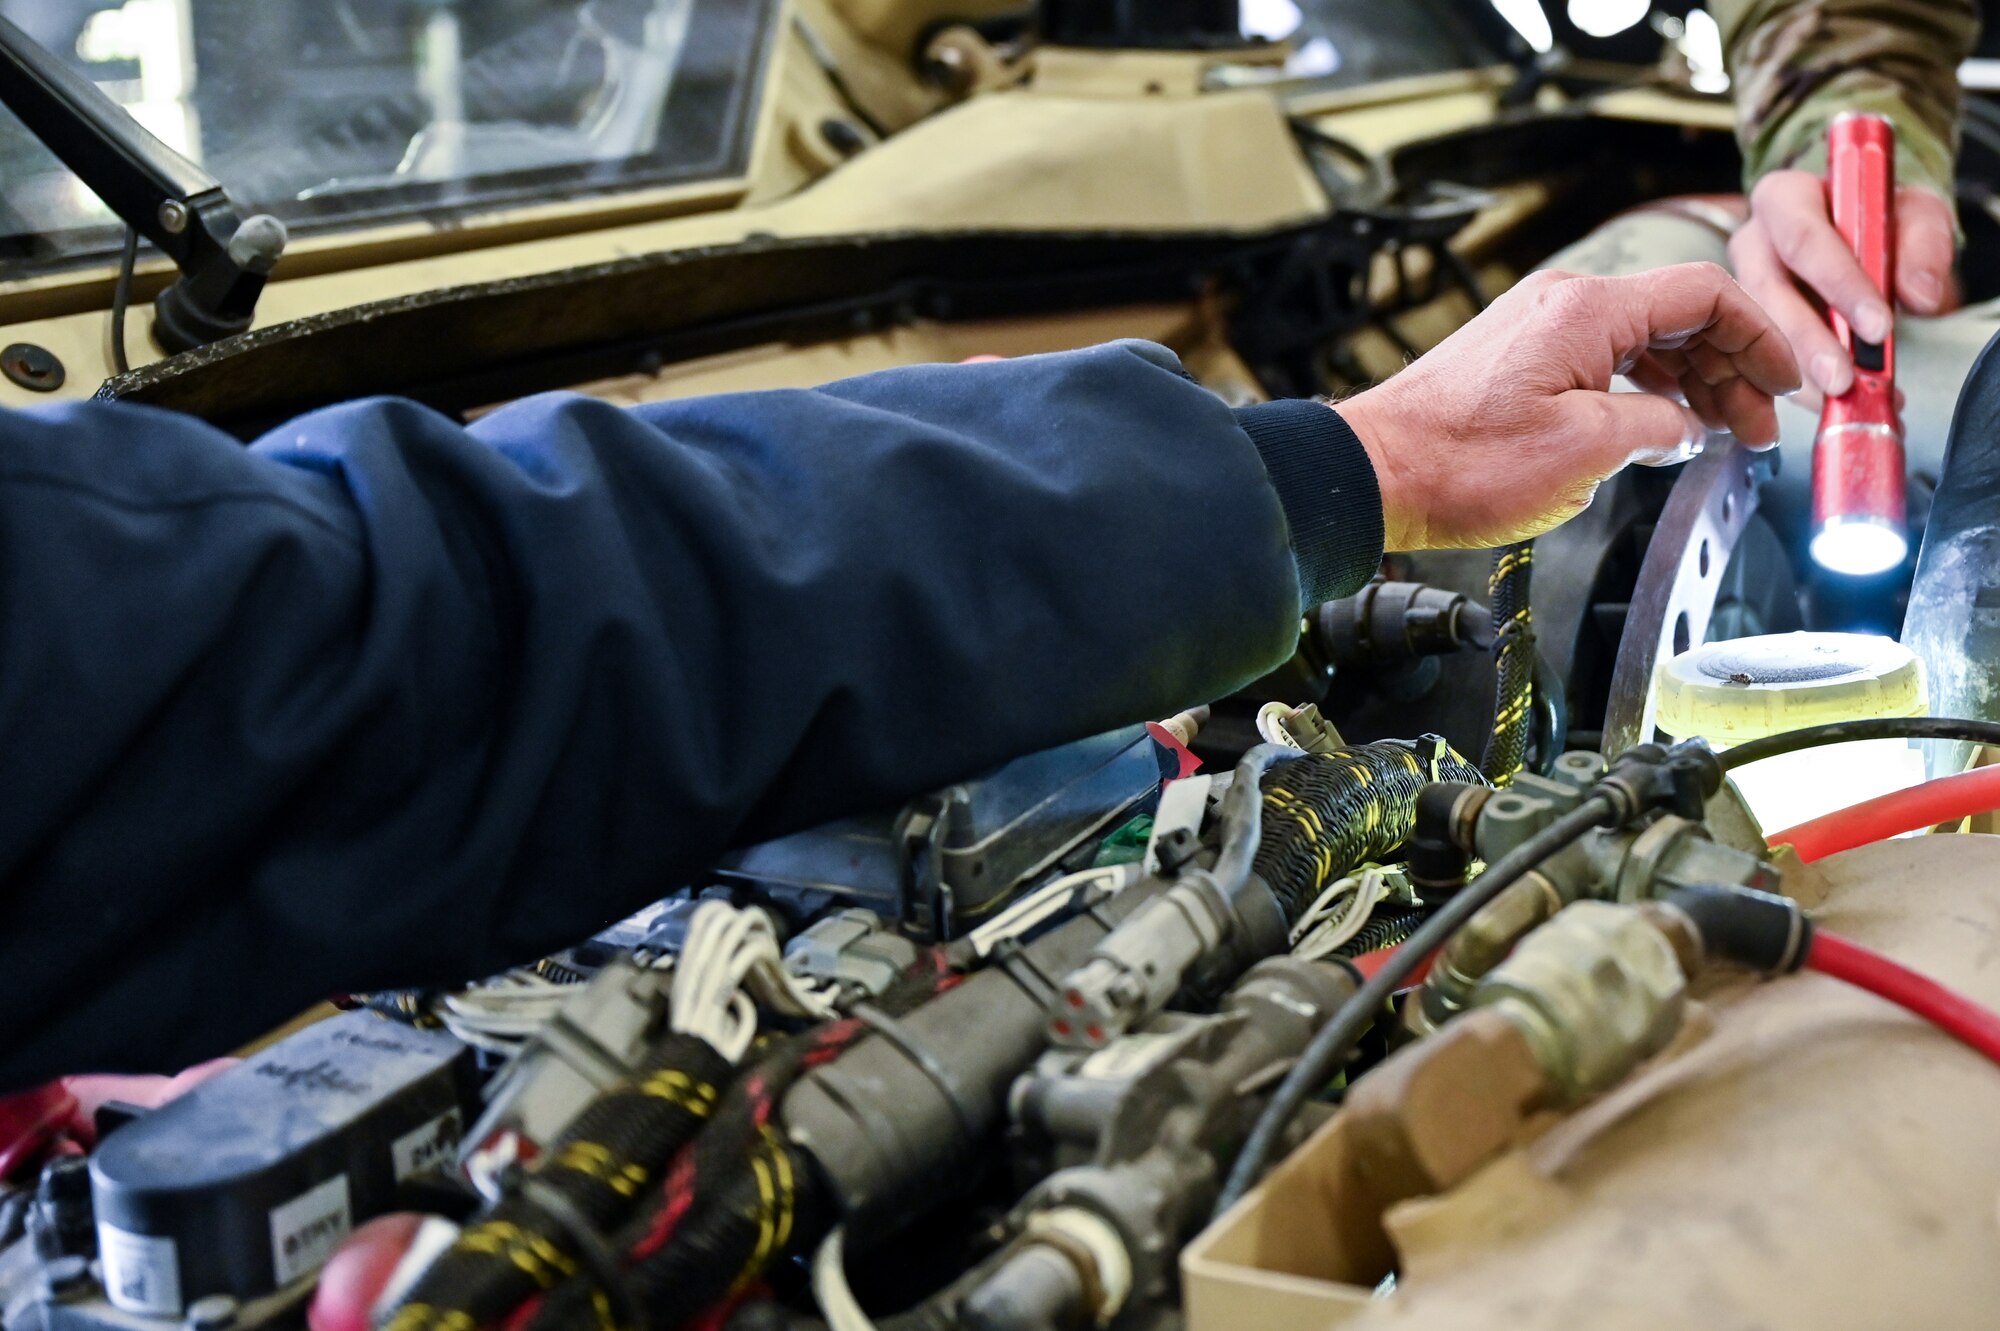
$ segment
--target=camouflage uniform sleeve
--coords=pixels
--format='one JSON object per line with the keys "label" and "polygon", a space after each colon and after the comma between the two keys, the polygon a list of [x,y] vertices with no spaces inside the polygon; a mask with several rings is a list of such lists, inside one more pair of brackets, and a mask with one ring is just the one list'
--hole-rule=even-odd
{"label": "camouflage uniform sleeve", "polygon": [[1898,181],[1929,185],[1952,198],[1961,98],[1956,68],[1971,53],[1979,31],[1978,0],[1713,0],[1710,6],[1721,26],[1728,68],[1735,88],[1747,188],[1768,171],[1788,167],[1824,171],[1826,125],[1844,110],[1871,110],[1888,115],[1898,127]]}

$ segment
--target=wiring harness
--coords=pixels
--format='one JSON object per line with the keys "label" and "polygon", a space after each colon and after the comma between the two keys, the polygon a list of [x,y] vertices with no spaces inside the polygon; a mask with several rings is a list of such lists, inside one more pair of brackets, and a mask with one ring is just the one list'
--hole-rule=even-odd
{"label": "wiring harness", "polygon": [[1433,780],[1484,784],[1482,774],[1439,737],[1427,736],[1413,743],[1387,741],[1343,748],[1274,763],[1262,777],[1263,818],[1252,866],[1279,899],[1289,925],[1301,922],[1326,888],[1367,863],[1387,863],[1410,836],[1418,793]]}
{"label": "wiring harness", "polygon": [[1494,628],[1493,653],[1496,674],[1494,719],[1481,764],[1485,776],[1494,786],[1507,786],[1525,763],[1530,734],[1535,724],[1534,712],[1538,661],[1530,597],[1534,543],[1527,541],[1503,546],[1496,554],[1489,577],[1490,609]]}

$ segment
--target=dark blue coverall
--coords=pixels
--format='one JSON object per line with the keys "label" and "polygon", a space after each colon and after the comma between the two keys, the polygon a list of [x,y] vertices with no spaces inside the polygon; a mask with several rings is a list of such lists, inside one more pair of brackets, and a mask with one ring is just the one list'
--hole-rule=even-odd
{"label": "dark blue coverall", "polygon": [[897,369],[815,389],[711,397],[628,410],[570,395],[537,396],[466,427],[406,401],[368,400],[312,413],[245,447],[197,420],[119,404],[70,405],[0,416],[0,1091],[87,1070],[166,1070],[228,1050],[328,993],[465,981],[546,954],[691,881],[724,849],[898,801],[1034,751],[1226,694],[1294,649],[1301,607],[1360,588],[1381,557],[1381,502],[1366,453],[1332,409],[1299,401],[1232,410],[1184,376],[1168,351],[1131,342],[995,364]]}

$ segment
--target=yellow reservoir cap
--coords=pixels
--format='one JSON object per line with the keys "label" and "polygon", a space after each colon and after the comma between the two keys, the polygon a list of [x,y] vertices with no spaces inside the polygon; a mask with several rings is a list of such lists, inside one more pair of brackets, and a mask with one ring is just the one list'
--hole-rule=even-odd
{"label": "yellow reservoir cap", "polygon": [[1888,638],[1863,634],[1798,632],[1705,644],[1662,663],[1657,672],[1659,728],[1677,739],[1699,736],[1719,745],[1733,745],[1798,728],[1854,719],[1922,715],[1927,704],[1921,665],[1912,650]]}

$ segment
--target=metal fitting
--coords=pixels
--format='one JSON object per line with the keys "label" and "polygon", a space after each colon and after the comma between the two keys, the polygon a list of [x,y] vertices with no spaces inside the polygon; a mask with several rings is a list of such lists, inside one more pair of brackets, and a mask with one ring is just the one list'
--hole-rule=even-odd
{"label": "metal fitting", "polygon": [[1481,981],[1507,957],[1521,939],[1554,917],[1566,903],[1553,882],[1538,872],[1529,872],[1484,906],[1443,945],[1419,993],[1405,1004],[1405,1025],[1415,1034],[1429,1034],[1468,1006]]}
{"label": "metal fitting", "polygon": [[1521,1031],[1547,1075],[1558,1107],[1573,1106],[1613,1086],[1642,1061],[1663,1048],[1678,1030],[1683,1012],[1686,980],[1673,946],[1640,910],[1587,900],[1573,904],[1524,939],[1509,958],[1482,980],[1473,997],[1474,1006],[1496,1008]]}
{"label": "metal fitting", "polygon": [[1552,778],[1567,784],[1580,791],[1586,791],[1601,779],[1606,769],[1606,763],[1603,757],[1595,751],[1583,750],[1572,750],[1559,756],[1554,766]]}
{"label": "metal fitting", "polygon": [[1681,885],[1692,883],[1722,883],[1768,891],[1778,887],[1780,877],[1778,869],[1762,857],[1715,843],[1701,823],[1674,815],[1663,816],[1636,833],[1604,834],[1587,843],[1593,863],[1593,886],[1585,895],[1627,903],[1656,898]]}

